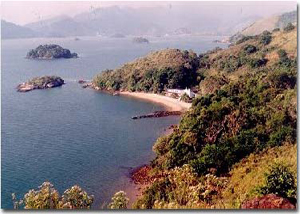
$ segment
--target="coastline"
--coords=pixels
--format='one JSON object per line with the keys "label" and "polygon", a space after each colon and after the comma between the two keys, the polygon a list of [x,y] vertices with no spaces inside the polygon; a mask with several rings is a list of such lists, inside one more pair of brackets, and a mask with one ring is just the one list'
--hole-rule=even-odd
{"label": "coastline", "polygon": [[160,104],[166,107],[167,110],[172,111],[182,111],[182,112],[186,111],[190,108],[192,104],[190,103],[188,103],[182,102],[174,98],[169,97],[157,94],[152,93],[138,92],[119,92],[120,95],[133,97],[139,99],[141,99],[156,103]]}
{"label": "coastline", "polygon": [[[100,88],[96,87],[92,84],[86,86],[98,91],[105,92],[115,95],[125,96],[143,100],[159,104],[165,107],[166,111],[177,111],[184,112],[189,110],[192,105],[191,103],[182,102],[177,99],[153,93],[139,92],[118,91],[113,93],[109,91],[104,90],[100,90]],[[149,169],[149,163],[147,164],[143,164],[131,170],[129,178],[131,183],[122,191],[126,191],[127,196],[130,200],[128,206],[129,209],[133,209],[133,205],[143,193],[155,178],[148,174]],[[159,136],[164,136],[172,133],[174,128],[166,127],[163,133]]]}
{"label": "coastline", "polygon": [[[130,179],[132,183],[126,190],[127,195],[130,199],[129,208],[132,209],[134,204],[138,198],[142,196],[143,193],[147,188],[150,184],[153,178],[149,177],[147,172],[149,169],[149,162],[148,164],[144,164],[133,169],[130,173]],[[126,96],[144,100],[151,102],[157,103],[163,105],[167,110],[172,111],[179,111],[184,112],[188,110],[193,104],[182,102],[177,99],[165,96],[152,93],[138,92],[118,92],[118,94],[122,96]],[[174,130],[167,127],[164,132],[161,136],[168,135]]]}

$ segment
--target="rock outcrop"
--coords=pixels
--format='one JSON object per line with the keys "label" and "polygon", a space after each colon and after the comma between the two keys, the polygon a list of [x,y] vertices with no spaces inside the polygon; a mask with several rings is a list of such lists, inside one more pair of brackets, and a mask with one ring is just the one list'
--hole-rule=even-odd
{"label": "rock outcrop", "polygon": [[275,195],[276,194],[269,194],[261,197],[257,197],[251,200],[246,201],[243,203],[241,208],[244,209],[295,209],[296,207],[290,202],[286,199]]}
{"label": "rock outcrop", "polygon": [[61,46],[53,44],[47,45],[40,45],[36,48],[31,50],[27,53],[26,58],[31,59],[50,59],[69,58],[78,58],[78,57],[77,53],[71,53],[70,50],[62,48]]}
{"label": "rock outcrop", "polygon": [[58,87],[64,84],[64,80],[59,77],[55,76],[44,76],[42,77],[37,77],[30,80],[17,86],[17,91],[20,92],[26,92],[37,89],[46,89],[51,88]]}

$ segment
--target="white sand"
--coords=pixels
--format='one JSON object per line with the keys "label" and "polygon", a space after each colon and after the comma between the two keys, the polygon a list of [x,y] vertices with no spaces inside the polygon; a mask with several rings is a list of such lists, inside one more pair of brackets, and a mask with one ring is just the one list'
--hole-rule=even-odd
{"label": "white sand", "polygon": [[118,94],[137,98],[140,99],[146,100],[164,105],[168,110],[173,111],[184,111],[188,110],[191,106],[191,103],[187,103],[180,101],[177,99],[165,96],[152,93],[136,92],[121,92]]}

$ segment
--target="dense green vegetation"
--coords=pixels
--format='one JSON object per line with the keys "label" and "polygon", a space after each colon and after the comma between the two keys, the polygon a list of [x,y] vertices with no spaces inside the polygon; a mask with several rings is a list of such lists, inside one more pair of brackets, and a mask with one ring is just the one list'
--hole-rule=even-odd
{"label": "dense green vegetation", "polygon": [[193,86],[197,84],[197,69],[199,61],[197,55],[191,51],[181,51],[177,49],[168,49],[152,53],[147,56],[126,64],[115,70],[107,70],[96,76],[93,80],[94,85],[101,89],[110,90],[116,90],[139,91],[160,93],[167,88],[184,88]]}
{"label": "dense green vegetation", "polygon": [[50,83],[60,84],[64,84],[64,80],[61,78],[57,76],[43,76],[41,77],[36,77],[28,81],[28,84],[31,84],[37,87],[41,88]]}
{"label": "dense green vegetation", "polygon": [[25,209],[90,209],[91,206],[94,200],[94,196],[88,194],[78,186],[76,185],[66,190],[61,197],[59,193],[50,182],[45,182],[40,186],[39,186],[38,190],[29,190],[29,192],[25,194],[23,199],[19,201],[16,198],[15,194],[11,195],[14,203],[14,208],[17,209],[20,207],[24,206]]}
{"label": "dense green vegetation", "polygon": [[[200,185],[205,193],[207,188],[202,182],[205,177],[212,173],[219,179],[227,176],[235,165],[252,154],[258,154],[270,149],[280,147],[284,144],[294,144],[296,140],[297,117],[296,112],[296,100],[297,64],[295,56],[288,53],[297,47],[283,49],[279,48],[290,44],[281,45],[287,36],[285,32],[276,35],[273,43],[273,35],[267,31],[262,34],[242,41],[226,50],[220,50],[200,56],[198,71],[203,75],[199,86],[208,78],[213,78],[224,74],[229,81],[218,85],[214,90],[194,100],[192,108],[183,116],[177,129],[169,135],[159,138],[153,148],[157,156],[151,163],[154,173],[169,172],[177,171],[176,181],[183,179],[183,184],[173,184],[169,177],[164,175],[162,179],[156,180],[145,192],[142,198],[136,202],[136,208],[204,208],[217,206],[221,207],[226,205],[217,198],[212,197],[211,201],[204,201],[202,192],[197,189],[196,185]],[[295,178],[288,169],[281,166],[273,168],[266,176],[266,183],[257,194],[275,193],[282,197],[295,197]],[[216,195],[221,196],[223,187],[227,185],[225,181],[218,184],[216,189]],[[193,179],[184,177],[187,173],[182,174],[179,172],[187,167],[193,175]],[[179,199],[182,195],[186,195],[185,190],[189,190],[194,198],[183,200]],[[236,205],[227,203],[227,208],[237,207]],[[190,205],[188,201],[196,201]],[[280,47],[275,43],[281,43]],[[266,173],[268,168],[264,167]]]}

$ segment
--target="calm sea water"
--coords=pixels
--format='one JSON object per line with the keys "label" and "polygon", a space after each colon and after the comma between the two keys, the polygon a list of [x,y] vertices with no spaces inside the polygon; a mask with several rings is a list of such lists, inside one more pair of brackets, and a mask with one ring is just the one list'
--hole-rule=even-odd
{"label": "calm sea water", "polygon": [[[11,193],[16,193],[20,199],[29,189],[36,188],[45,181],[50,181],[60,192],[76,184],[95,196],[94,209],[98,209],[108,202],[115,192],[121,190],[130,190],[133,186],[128,177],[128,167],[136,167],[147,163],[155,156],[152,152],[152,146],[158,136],[162,134],[169,125],[178,123],[179,117],[171,117],[155,119],[131,120],[131,116],[147,113],[164,108],[156,104],[130,98],[118,96],[113,96],[88,89],[83,89],[75,80],[84,79],[90,79],[101,70],[116,68],[124,63],[146,54],[151,51],[166,48],[192,49],[198,53],[206,51],[220,45],[211,42],[217,38],[205,37],[171,37],[167,38],[152,38],[150,44],[133,44],[130,38],[120,39],[98,38],[82,38],[79,42],[72,39],[36,39],[2,40],[2,65],[1,69],[2,79],[1,85],[2,93],[2,142],[1,207],[5,209],[12,209]],[[39,60],[29,60],[24,58],[28,50],[45,43],[55,43],[78,53],[80,58],[47,61]],[[66,84],[61,87],[48,90],[37,90],[26,93],[17,93],[15,88],[18,84],[34,77],[43,75],[57,75],[65,79]],[[135,194],[129,192],[130,198]]]}

